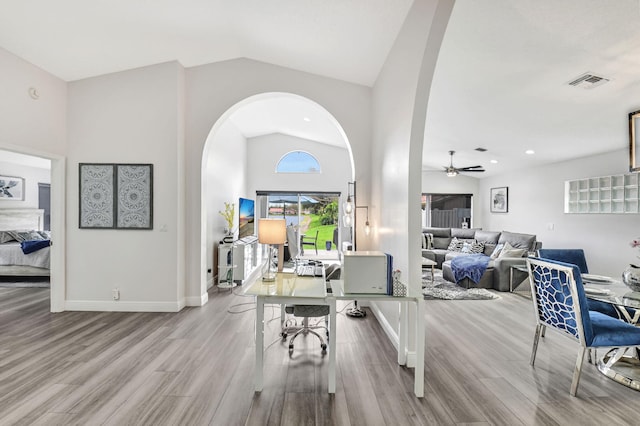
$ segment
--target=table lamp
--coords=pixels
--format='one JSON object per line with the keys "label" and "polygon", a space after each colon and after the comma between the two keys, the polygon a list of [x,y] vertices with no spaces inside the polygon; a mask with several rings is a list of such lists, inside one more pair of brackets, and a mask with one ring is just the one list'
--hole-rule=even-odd
{"label": "table lamp", "polygon": [[286,239],[286,223],[284,219],[259,219],[258,230],[258,239],[261,244],[269,244],[269,254],[267,259],[265,271],[262,280],[265,281],[275,281],[275,271],[272,270],[273,256],[273,245],[277,244],[280,245],[285,243]]}

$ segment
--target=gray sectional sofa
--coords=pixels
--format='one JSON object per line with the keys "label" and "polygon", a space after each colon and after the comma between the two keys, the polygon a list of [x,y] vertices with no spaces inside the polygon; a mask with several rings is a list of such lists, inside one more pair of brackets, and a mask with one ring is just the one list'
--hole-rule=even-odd
{"label": "gray sectional sofa", "polygon": [[[534,252],[543,245],[536,240],[536,236],[531,234],[515,233],[506,231],[498,232],[475,229],[451,228],[422,228],[422,239],[423,243],[422,256],[436,262],[438,268],[442,269],[444,278],[450,281],[454,281],[451,265],[451,259],[457,256],[468,254],[455,250],[450,250],[454,238],[459,242],[465,242],[467,248],[472,241],[481,244],[474,244],[474,249],[482,254],[496,257],[490,259],[487,269],[478,283],[474,283],[466,278],[457,284],[469,287],[491,288],[500,291],[509,291],[512,272],[514,285],[519,283],[526,278],[526,273],[513,269],[512,266],[527,264],[525,258],[530,252]],[[495,256],[494,251],[497,246],[504,246],[506,242],[515,249],[512,253],[518,257],[513,257],[506,252],[500,257]]]}

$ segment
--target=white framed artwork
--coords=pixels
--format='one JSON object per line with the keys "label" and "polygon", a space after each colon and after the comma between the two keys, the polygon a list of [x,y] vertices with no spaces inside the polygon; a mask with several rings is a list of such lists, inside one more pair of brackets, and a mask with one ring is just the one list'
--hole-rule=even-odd
{"label": "white framed artwork", "polygon": [[25,179],[20,177],[4,176],[0,176],[0,200],[11,200],[20,201],[24,200],[24,185]]}

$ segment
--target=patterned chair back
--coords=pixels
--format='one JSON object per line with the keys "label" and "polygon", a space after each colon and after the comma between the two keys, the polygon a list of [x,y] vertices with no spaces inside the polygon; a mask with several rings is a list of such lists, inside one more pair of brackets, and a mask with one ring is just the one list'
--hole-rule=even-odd
{"label": "patterned chair back", "polygon": [[579,268],[574,265],[545,259],[533,258],[528,258],[527,263],[529,269],[532,295],[538,324],[542,324],[572,337],[585,347],[590,346],[593,340],[593,335],[587,302],[582,283]]}

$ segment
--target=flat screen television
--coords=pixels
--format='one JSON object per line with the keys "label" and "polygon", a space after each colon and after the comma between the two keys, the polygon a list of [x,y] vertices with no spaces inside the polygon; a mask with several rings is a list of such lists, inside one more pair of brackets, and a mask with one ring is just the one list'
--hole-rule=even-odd
{"label": "flat screen television", "polygon": [[238,238],[242,238],[255,235],[255,202],[256,201],[244,198],[239,198],[239,233]]}

